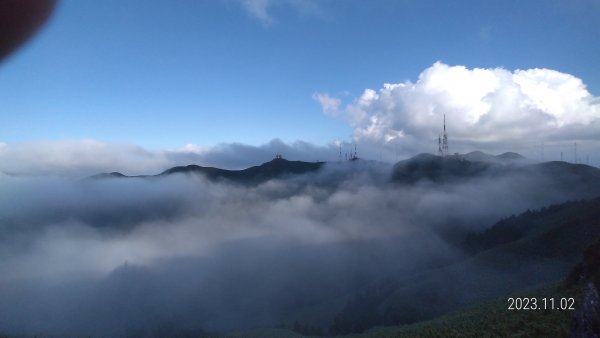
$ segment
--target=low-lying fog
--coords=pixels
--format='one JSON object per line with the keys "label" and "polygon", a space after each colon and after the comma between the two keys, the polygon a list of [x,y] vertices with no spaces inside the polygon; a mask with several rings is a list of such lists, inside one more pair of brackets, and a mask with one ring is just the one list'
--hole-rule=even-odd
{"label": "low-lying fog", "polygon": [[295,320],[325,327],[345,303],[360,288],[383,278],[397,278],[449,262],[462,256],[452,245],[467,231],[483,229],[503,217],[526,210],[585,196],[573,186],[567,190],[553,185],[553,177],[522,173],[491,178],[483,177],[449,184],[419,183],[411,186],[390,182],[392,167],[384,164],[332,163],[324,166],[319,172],[274,180],[255,186],[209,181],[198,175],[172,175],[167,177],[87,180],[75,181],[65,179],[0,176],[0,334],[105,336],[207,331],[218,332],[256,327],[290,326]]}

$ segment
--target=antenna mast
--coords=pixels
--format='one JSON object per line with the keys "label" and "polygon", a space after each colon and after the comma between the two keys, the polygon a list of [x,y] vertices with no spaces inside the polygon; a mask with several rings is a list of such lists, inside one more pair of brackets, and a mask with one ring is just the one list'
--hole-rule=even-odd
{"label": "antenna mast", "polygon": [[441,149],[440,153],[442,157],[449,155],[448,142],[448,137],[446,132],[445,115],[444,113],[443,135],[443,138],[441,144]]}
{"label": "antenna mast", "polygon": [[354,146],[354,151],[352,151],[352,148],[349,154],[349,157],[347,157],[347,160],[353,161],[358,159],[357,152],[357,147],[355,142]]}

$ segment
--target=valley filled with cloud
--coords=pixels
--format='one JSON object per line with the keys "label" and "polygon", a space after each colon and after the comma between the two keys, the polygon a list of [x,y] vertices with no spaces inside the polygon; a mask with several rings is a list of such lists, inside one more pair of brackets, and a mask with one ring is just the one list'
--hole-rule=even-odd
{"label": "valley filled with cloud", "polygon": [[[12,334],[32,334],[113,336],[126,334],[194,330],[221,332],[259,327],[291,326],[294,320],[327,329],[346,302],[364,289],[385,279],[403,279],[466,258],[459,244],[466,234],[481,232],[503,217],[571,199],[589,198],[600,192],[600,187],[585,182],[589,175],[567,170],[558,174],[540,165],[519,166],[496,164],[461,179],[432,180],[423,170],[413,183],[399,179],[408,167],[363,160],[327,163],[316,171],[298,175],[288,174],[256,184],[209,178],[197,173],[136,177],[89,178],[81,180],[52,176],[0,176],[3,194],[0,203],[0,258],[4,263],[0,269],[0,311],[3,315],[3,329]],[[550,278],[565,270],[563,263],[545,263],[549,268],[538,275]]]}

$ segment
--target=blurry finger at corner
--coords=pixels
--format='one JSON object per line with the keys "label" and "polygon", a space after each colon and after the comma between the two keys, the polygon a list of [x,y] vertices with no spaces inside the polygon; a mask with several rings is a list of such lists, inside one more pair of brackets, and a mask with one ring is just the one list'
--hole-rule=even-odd
{"label": "blurry finger at corner", "polygon": [[56,0],[0,0],[0,62],[31,38],[38,29],[46,22],[56,5]]}

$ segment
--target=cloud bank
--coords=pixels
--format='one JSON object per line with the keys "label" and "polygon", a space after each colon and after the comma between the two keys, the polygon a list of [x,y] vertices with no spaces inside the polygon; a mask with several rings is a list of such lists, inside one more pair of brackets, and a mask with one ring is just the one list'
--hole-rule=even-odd
{"label": "cloud bank", "polygon": [[231,169],[242,169],[269,161],[278,153],[291,160],[316,161],[333,161],[338,159],[338,147],[333,142],[329,145],[319,146],[304,142],[285,143],[277,139],[265,144],[257,146],[235,143],[226,143],[213,146],[201,146],[189,144],[178,149],[164,150],[150,150],[131,144],[105,142],[96,140],[86,139],[82,140],[40,141],[11,144],[0,143],[0,172],[10,175],[36,175],[67,176],[79,178],[105,172],[117,171],[129,175],[151,175],[159,173],[174,166],[194,164]]}
{"label": "cloud bank", "polygon": [[379,90],[367,89],[339,112],[340,100],[321,93],[315,93],[313,97],[319,102],[325,114],[339,116],[353,128],[353,138],[359,142],[382,146],[394,146],[403,148],[407,153],[436,152],[438,134],[442,133],[443,114],[445,114],[452,148],[456,151],[481,150],[496,151],[519,150],[537,148],[544,141],[546,145],[571,144],[577,141],[583,146],[593,147],[600,143],[600,99],[588,92],[582,80],[572,75],[549,69],[534,69],[510,71],[503,68],[479,68],[469,69],[463,66],[450,66],[438,61],[420,74],[417,81],[391,84],[385,84]]}
{"label": "cloud bank", "polygon": [[[558,184],[555,176],[522,170],[506,176],[477,176],[470,180],[436,184],[429,182],[399,186],[390,182],[392,165],[363,161],[327,163],[319,172],[272,180],[253,186],[206,180],[200,175],[175,175],[151,179],[136,178],[75,181],[65,178],[0,176],[0,312],[2,316],[1,334],[20,336],[190,336],[189,330],[223,331],[290,324],[297,320],[326,328],[348,298],[370,283],[392,276],[403,278],[462,257],[447,239],[473,229],[483,229],[502,217],[524,210],[596,193],[579,179],[572,184]],[[444,283],[444,292],[453,289]]]}

